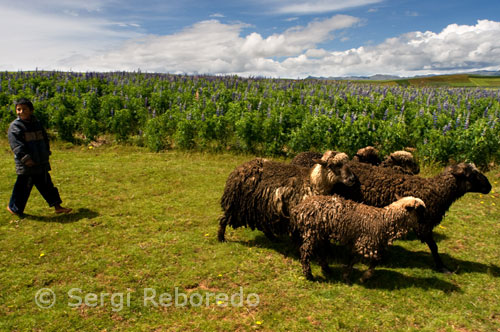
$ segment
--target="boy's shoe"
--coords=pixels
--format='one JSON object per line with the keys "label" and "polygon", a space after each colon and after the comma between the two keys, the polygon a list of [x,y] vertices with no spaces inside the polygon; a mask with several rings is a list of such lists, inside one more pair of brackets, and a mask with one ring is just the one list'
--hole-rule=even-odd
{"label": "boy's shoe", "polygon": [[62,214],[62,213],[66,214],[71,212],[73,210],[70,208],[65,208],[61,206],[57,206],[59,207],[55,207],[55,213],[58,214]]}

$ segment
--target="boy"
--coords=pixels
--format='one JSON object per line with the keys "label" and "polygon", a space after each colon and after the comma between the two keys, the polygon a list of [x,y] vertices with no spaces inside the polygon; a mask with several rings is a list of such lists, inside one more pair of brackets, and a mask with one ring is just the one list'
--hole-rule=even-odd
{"label": "boy", "polygon": [[61,207],[62,202],[57,189],[53,184],[49,173],[50,169],[49,159],[50,151],[48,136],[41,124],[33,114],[35,108],[29,99],[22,98],[15,102],[16,111],[18,118],[11,123],[8,130],[8,139],[12,150],[14,154],[16,169],[18,175],[7,210],[14,215],[22,216],[32,188],[34,184],[38,190],[50,206],[55,208],[55,213],[69,213],[73,209]]}

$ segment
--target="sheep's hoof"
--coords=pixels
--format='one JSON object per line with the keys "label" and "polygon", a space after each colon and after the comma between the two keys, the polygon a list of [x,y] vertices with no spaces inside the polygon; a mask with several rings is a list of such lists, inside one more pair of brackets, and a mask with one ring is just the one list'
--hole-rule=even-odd
{"label": "sheep's hoof", "polygon": [[311,272],[305,272],[304,275],[306,279],[310,281],[314,281],[315,280]]}
{"label": "sheep's hoof", "polygon": [[447,268],[448,267],[442,266],[440,267],[439,268],[438,266],[437,271],[444,274],[450,274],[454,273]]}
{"label": "sheep's hoof", "polygon": [[325,265],[321,267],[322,269],[322,273],[326,276],[330,276],[332,275],[332,271],[330,267],[327,265]]}
{"label": "sheep's hoof", "polygon": [[460,267],[458,265],[457,267],[454,271],[450,271],[447,267],[443,266],[443,267],[438,268],[438,272],[449,275],[454,274],[455,274],[459,271]]}
{"label": "sheep's hoof", "polygon": [[343,273],[342,278],[345,283],[350,286],[352,285],[352,283],[349,277],[350,275],[351,274]]}
{"label": "sheep's hoof", "polygon": [[365,282],[372,277],[374,272],[372,270],[369,270],[365,271],[361,278],[359,280],[360,283],[364,283]]}
{"label": "sheep's hoof", "polygon": [[225,232],[223,230],[222,233],[219,229],[218,236],[218,241],[221,242],[226,242],[225,236]]}

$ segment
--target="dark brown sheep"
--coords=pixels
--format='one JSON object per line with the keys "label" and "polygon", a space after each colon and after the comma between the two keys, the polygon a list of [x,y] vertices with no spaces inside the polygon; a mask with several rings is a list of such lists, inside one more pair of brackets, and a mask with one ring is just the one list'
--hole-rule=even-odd
{"label": "dark brown sheep", "polygon": [[290,164],[309,168],[315,165],[317,163],[313,160],[322,158],[322,154],[318,152],[308,151],[304,152],[302,152],[298,154],[294,157],[290,163]]}
{"label": "dark brown sheep", "polygon": [[356,186],[347,187],[340,185],[334,191],[344,197],[373,206],[382,207],[396,201],[397,197],[412,196],[421,198],[427,207],[422,220],[415,229],[417,235],[421,241],[427,243],[433,256],[438,271],[449,272],[439,256],[436,242],[433,237],[433,228],[439,224],[453,202],[468,192],[477,192],[485,194],[491,190],[491,185],[487,178],[472,164],[461,163],[447,167],[442,173],[431,178],[427,178],[396,172],[389,168],[377,167],[362,163],[349,162],[349,166],[356,176],[359,182]]}
{"label": "dark brown sheep", "polygon": [[[417,227],[418,217],[426,207],[422,200],[412,197],[405,197],[383,208],[373,207],[345,199],[337,195],[325,196],[309,196],[291,210],[291,227],[299,236],[301,240],[300,253],[302,267],[305,277],[310,280],[313,278],[310,266],[310,259],[317,252],[324,252],[330,241],[338,242],[342,245],[348,246],[350,255],[346,270],[343,276],[347,283],[354,263],[354,255],[359,254],[370,260],[370,267],[363,275],[360,281],[363,282],[373,275],[374,269],[381,257],[383,250],[395,240],[405,234],[411,227]],[[320,255],[320,263],[325,274],[329,273],[329,268],[324,255]]]}
{"label": "dark brown sheep", "polygon": [[411,174],[415,175],[420,172],[420,168],[413,156],[410,152],[404,151],[396,151],[388,155],[380,165],[380,167],[385,167],[392,168],[399,171],[407,174]]}
{"label": "dark brown sheep", "polygon": [[346,186],[352,185],[356,182],[349,168],[345,166],[348,161],[347,154],[328,151],[312,168],[301,167],[258,158],[238,166],[228,177],[221,201],[221,205],[224,215],[220,218],[218,236],[219,241],[225,241],[225,229],[227,225],[236,228],[244,226],[263,231],[268,238],[272,239],[276,236],[288,234],[289,229],[289,209],[310,195],[331,194],[334,185],[341,182]]}
{"label": "dark brown sheep", "polygon": [[382,162],[381,161],[379,157],[379,151],[375,148],[372,146],[369,146],[359,149],[353,157],[353,161],[354,161],[371,164],[372,165],[378,165]]}

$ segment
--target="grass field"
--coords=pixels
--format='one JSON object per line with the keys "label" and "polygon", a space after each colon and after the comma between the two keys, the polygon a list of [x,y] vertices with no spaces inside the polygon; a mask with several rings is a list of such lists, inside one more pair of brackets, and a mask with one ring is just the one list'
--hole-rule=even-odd
{"label": "grass field", "polygon": [[[435,86],[436,87],[471,87],[496,88],[500,87],[500,77],[496,76],[485,76],[462,74],[456,74],[454,75],[443,75],[424,77],[418,77],[406,79],[389,80],[379,81],[370,81],[370,83],[374,83],[392,85],[423,87]],[[360,81],[365,83],[367,81]]]}
{"label": "grass field", "polygon": [[[0,144],[1,159],[0,198],[4,205],[0,214],[0,331],[338,331],[500,331],[500,229],[499,168],[486,173],[494,189],[489,195],[468,194],[454,204],[442,224],[435,229],[440,251],[446,264],[460,270],[452,275],[442,275],[432,269],[433,262],[428,248],[413,237],[394,243],[373,279],[364,284],[354,283],[351,287],[340,281],[341,261],[335,256],[331,257],[332,277],[324,279],[317,264],[313,264],[313,272],[319,279],[312,283],[303,279],[296,249],[287,242],[271,243],[259,232],[246,229],[228,230],[226,244],[216,241],[217,219],[220,213],[219,201],[227,176],[235,166],[254,157],[245,155],[187,153],[175,151],[152,154],[138,147],[118,146],[84,147],[55,144],[51,161],[53,179],[66,205],[76,210],[69,216],[56,216],[36,190],[32,193],[24,219],[14,218],[5,210],[15,178],[12,156],[7,143],[4,139]],[[366,266],[358,263],[354,281]],[[42,296],[41,289],[49,289],[56,296],[48,295]],[[426,175],[436,171],[425,169]]]}

